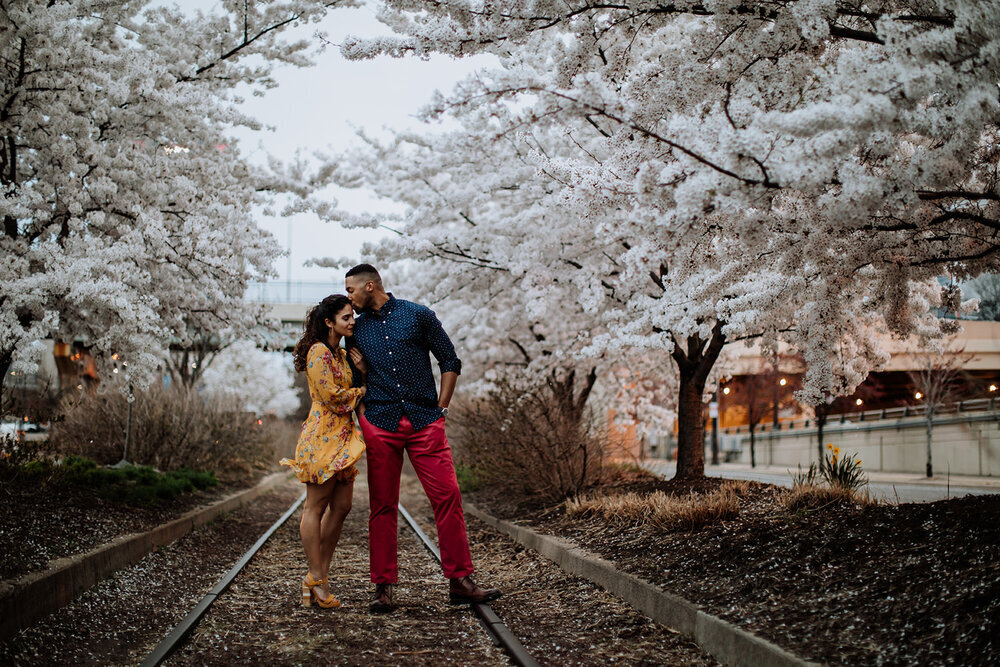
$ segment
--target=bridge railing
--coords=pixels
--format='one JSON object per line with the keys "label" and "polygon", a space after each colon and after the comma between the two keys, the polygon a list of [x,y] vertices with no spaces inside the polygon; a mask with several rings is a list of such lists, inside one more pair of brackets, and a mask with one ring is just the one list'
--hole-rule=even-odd
{"label": "bridge railing", "polygon": [[[882,409],[833,414],[828,417],[826,424],[830,426],[847,423],[855,424],[885,420],[895,420],[926,415],[930,406],[924,403]],[[986,397],[960,401],[939,405],[934,408],[935,418],[946,415],[953,415],[971,412],[996,412],[999,402],[997,397]],[[754,428],[760,433],[776,430],[787,430],[817,427],[814,418],[790,421],[780,421],[776,427],[770,422],[762,422]],[[749,433],[749,428],[746,424],[741,426],[720,428],[719,432],[723,434],[732,434]]]}
{"label": "bridge railing", "polygon": [[244,296],[244,300],[249,302],[270,304],[279,303],[317,303],[325,297],[334,293],[343,293],[343,289],[332,282],[318,281],[269,281],[267,282],[254,282],[250,283]]}

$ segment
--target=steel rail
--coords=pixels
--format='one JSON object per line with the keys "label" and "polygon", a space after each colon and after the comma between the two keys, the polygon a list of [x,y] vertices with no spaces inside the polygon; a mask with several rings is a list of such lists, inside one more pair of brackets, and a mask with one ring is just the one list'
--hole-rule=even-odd
{"label": "steel rail", "polygon": [[[278,529],[282,527],[304,502],[306,496],[304,492],[279,519],[274,522],[219,581],[166,636],[141,663],[142,667],[158,667],[188,636],[218,597],[224,593],[243,569]],[[494,644],[507,652],[513,663],[521,667],[539,667],[536,662],[516,637],[499,618],[487,603],[473,603],[471,607]],[[437,547],[403,506],[399,504],[398,511],[407,524],[437,561],[441,560]]]}
{"label": "steel rail", "polygon": [[[486,603],[473,603],[471,606],[485,630],[496,646],[503,648],[511,658],[512,662],[520,667],[538,667],[538,663],[531,656],[517,638]],[[441,558],[438,548],[420,527],[401,503],[398,507],[399,513],[428,550],[440,564]]]}
{"label": "steel rail", "polygon": [[142,667],[155,667],[161,664],[179,645],[189,634],[208,610],[219,595],[227,589],[241,571],[279,528],[289,519],[305,500],[307,494],[303,493],[287,511],[271,526],[220,580],[171,631],[142,662]]}

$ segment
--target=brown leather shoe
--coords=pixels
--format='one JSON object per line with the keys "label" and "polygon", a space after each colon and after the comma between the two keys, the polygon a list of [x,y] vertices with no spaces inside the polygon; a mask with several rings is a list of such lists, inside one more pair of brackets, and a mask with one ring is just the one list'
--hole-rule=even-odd
{"label": "brown leather shoe", "polygon": [[375,592],[370,603],[369,608],[372,613],[386,613],[392,611],[394,607],[392,601],[392,584],[384,583],[376,584]]}
{"label": "brown leather shoe", "polygon": [[501,596],[501,592],[496,589],[486,589],[481,587],[474,583],[470,577],[466,576],[464,577],[450,579],[449,592],[449,600],[450,604],[461,604],[484,603],[497,599]]}

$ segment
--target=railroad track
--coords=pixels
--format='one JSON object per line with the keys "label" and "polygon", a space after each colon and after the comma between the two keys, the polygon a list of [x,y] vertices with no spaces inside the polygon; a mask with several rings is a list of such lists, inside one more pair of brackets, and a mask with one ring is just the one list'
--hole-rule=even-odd
{"label": "railroad track", "polygon": [[[169,657],[187,638],[218,597],[222,596],[243,569],[269,540],[301,506],[305,498],[304,492],[279,519],[272,524],[239,560],[167,635],[142,662],[143,667],[156,667]],[[503,649],[508,655],[513,663],[522,667],[536,667],[538,663],[534,660],[517,638],[493,611],[489,604],[472,604],[472,608],[480,623],[495,645]],[[435,560],[440,564],[440,554],[436,546],[406,509],[400,504],[399,512],[407,526],[411,529]]]}

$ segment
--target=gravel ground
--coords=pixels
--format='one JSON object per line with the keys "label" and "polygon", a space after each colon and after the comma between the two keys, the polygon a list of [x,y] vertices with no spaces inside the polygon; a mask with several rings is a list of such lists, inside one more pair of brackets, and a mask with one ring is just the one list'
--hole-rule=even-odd
{"label": "gravel ground", "polygon": [[[170,664],[266,663],[271,664],[382,664],[431,665],[450,664],[509,665],[507,655],[494,646],[469,608],[447,605],[447,583],[430,555],[400,519],[400,582],[394,596],[399,608],[389,615],[371,615],[366,606],[373,586],[368,581],[367,530],[367,490],[363,474],[356,483],[354,509],[347,520],[336,560],[337,574],[331,577],[332,588],[344,605],[333,611],[298,606],[298,582],[305,567],[294,520],[277,533],[206,616],[186,645],[168,660]],[[553,665],[656,664],[717,664],[684,639],[652,622],[589,583],[565,574],[558,567],[471,519],[470,538],[482,581],[502,588],[506,595],[492,606],[540,663]],[[430,535],[435,536],[429,506],[415,478],[405,475],[400,499]]]}
{"label": "gravel ground", "polygon": [[412,532],[400,529],[400,585],[393,593],[399,608],[389,615],[372,615],[366,607],[373,587],[369,582],[367,536],[367,487],[362,473],[355,484],[354,507],[345,524],[331,576],[331,591],[343,602],[339,609],[304,608],[299,605],[300,582],[306,568],[297,527],[298,513],[277,532],[206,615],[185,646],[166,662],[171,665],[217,665],[247,663],[277,665],[314,664],[385,664],[430,665],[453,664],[508,665],[504,653],[494,647],[469,609],[447,605],[446,585],[439,571]]}
{"label": "gravel ground", "polygon": [[254,485],[265,472],[252,479],[246,479],[246,486],[223,485],[179,496],[156,507],[134,507],[102,499],[92,489],[53,483],[44,479],[20,477],[0,482],[0,558],[0,579],[14,578],[28,572],[45,569],[51,560],[87,551],[120,536],[145,531],[174,519],[195,508],[215,501],[238,490]]}
{"label": "gravel ground", "polygon": [[151,553],[134,565],[123,569],[84,593],[74,601],[0,646],[0,664],[28,665],[77,664],[138,664],[255,541],[265,529],[281,515],[302,492],[301,484],[290,480],[246,507],[225,515],[168,546]]}

